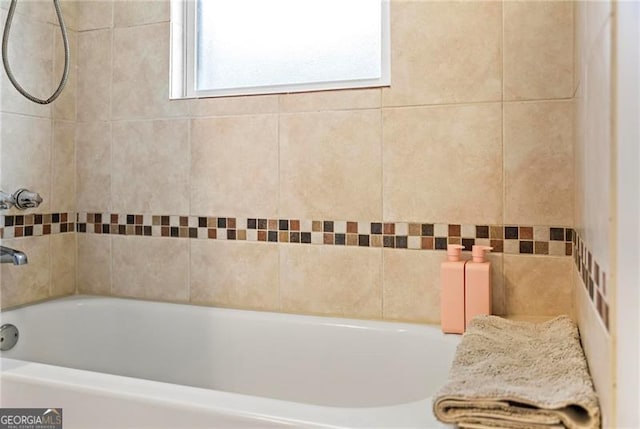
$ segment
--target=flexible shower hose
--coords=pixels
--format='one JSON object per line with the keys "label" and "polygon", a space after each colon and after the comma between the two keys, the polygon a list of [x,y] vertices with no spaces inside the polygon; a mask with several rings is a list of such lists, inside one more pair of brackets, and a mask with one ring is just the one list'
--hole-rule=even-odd
{"label": "flexible shower hose", "polygon": [[58,21],[60,25],[61,32],[64,46],[65,62],[63,75],[58,87],[52,95],[46,99],[40,99],[30,94],[18,83],[13,74],[9,63],[7,51],[10,29],[15,10],[17,4],[17,0],[11,0],[10,7],[6,19],[2,42],[2,58],[4,67],[8,77],[12,84],[21,94],[32,102],[45,105],[54,101],[61,93],[68,79],[69,65],[69,56],[70,56],[67,32],[59,2],[59,0],[53,0],[54,5]]}

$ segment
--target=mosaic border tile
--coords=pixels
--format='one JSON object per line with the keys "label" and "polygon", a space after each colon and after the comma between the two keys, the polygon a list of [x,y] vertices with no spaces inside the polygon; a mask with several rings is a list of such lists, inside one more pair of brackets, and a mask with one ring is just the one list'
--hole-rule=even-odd
{"label": "mosaic border tile", "polygon": [[595,259],[583,239],[574,231],[573,238],[573,257],[575,266],[582,280],[584,286],[587,291],[594,308],[602,321],[608,332],[609,330],[609,310],[607,284],[607,277],[605,272]]}
{"label": "mosaic border tile", "polygon": [[18,215],[0,215],[0,239],[5,239],[47,235],[54,234],[75,232],[76,228],[75,222],[77,215],[75,212],[57,212],[55,213],[45,213]]}
{"label": "mosaic border tile", "polygon": [[574,255],[575,237],[572,228],[559,226],[485,225],[402,222],[379,222],[316,220],[155,215],[106,213],[84,213],[62,212],[54,213],[0,216],[0,238],[15,238],[72,232],[200,239],[235,240],[371,247],[423,250],[445,250],[448,244],[462,244],[469,251],[474,244],[494,246],[493,253],[569,256]]}
{"label": "mosaic border tile", "polygon": [[230,240],[348,246],[427,250],[446,250],[447,244],[462,244],[469,251],[474,244],[493,246],[496,253],[562,256],[572,256],[573,229],[561,226],[482,225],[399,222],[380,222],[221,217],[104,213],[78,213],[76,219],[76,232],[84,233],[203,239]]}

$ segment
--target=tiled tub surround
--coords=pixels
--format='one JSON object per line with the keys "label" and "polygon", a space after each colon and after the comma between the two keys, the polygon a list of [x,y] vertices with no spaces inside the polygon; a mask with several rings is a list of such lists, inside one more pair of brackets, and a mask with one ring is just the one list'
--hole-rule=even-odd
{"label": "tiled tub surround", "polygon": [[[439,267],[447,243],[499,244],[491,255],[494,280],[493,303],[496,314],[547,314],[572,313],[565,277],[570,273],[570,259],[565,255],[573,233],[570,228],[550,227],[329,221],[308,221],[292,219],[236,218],[102,213],[54,213],[38,215],[6,215],[0,219],[5,240],[20,249],[32,241],[36,245],[49,237],[66,237],[64,242],[78,246],[77,284],[79,292],[252,309],[435,323],[439,322]],[[5,307],[56,296],[31,290],[31,286],[14,288],[8,283],[2,286],[14,298],[2,301]],[[67,282],[66,293],[75,292],[76,279],[65,275],[58,283]],[[51,260],[52,269],[56,258],[70,256],[59,248]],[[43,256],[36,248],[33,263]]]}
{"label": "tiled tub surround", "polygon": [[[493,246],[493,253],[550,255],[555,256],[571,256],[573,229],[564,227],[439,224],[429,223],[345,221],[219,217],[99,213],[77,213],[77,231],[81,233],[204,239],[333,245],[405,249],[446,250],[447,244],[463,244],[468,251],[476,244]],[[8,216],[6,223],[13,223]]]}
{"label": "tiled tub surround", "polygon": [[[30,269],[38,268],[43,262],[51,264],[51,276],[58,272],[56,260],[76,255],[58,247],[49,260],[43,261],[42,247],[62,237],[70,250],[77,246],[78,269],[52,281],[69,293],[77,292],[239,308],[428,323],[439,323],[439,268],[447,243],[461,243],[470,248],[474,244],[490,244],[496,247],[490,258],[492,264],[494,313],[499,314],[555,314],[572,312],[566,279],[570,272],[567,243],[571,251],[572,229],[560,227],[443,224],[406,222],[319,221],[287,219],[98,213],[46,213],[22,215],[6,215],[0,218],[4,240],[34,256]],[[43,289],[45,283],[35,288],[23,281],[3,283],[3,307],[9,307],[60,295]],[[19,276],[25,272],[2,266]]]}
{"label": "tiled tub surround", "polygon": [[[565,293],[570,282],[571,259],[566,256],[566,240],[548,226],[573,226],[572,138],[572,6],[565,2],[412,2],[391,0],[392,84],[390,88],[174,101],[167,100],[170,25],[168,1],[78,1],[77,66],[77,113],[75,126],[75,204],[43,208],[42,212],[61,210],[108,215],[107,234],[95,234],[95,225],[86,224],[86,233],[17,238],[25,242],[72,236],[78,247],[77,279],[79,292],[273,310],[396,319],[435,323],[439,320],[439,267],[445,242],[494,244],[498,252],[490,255],[494,269],[497,312],[517,314],[549,314],[572,311]],[[162,226],[162,215],[215,216],[214,228],[200,226],[200,218],[190,216],[182,227],[178,216]],[[267,229],[249,229],[249,218],[267,219]],[[170,238],[206,232],[217,239]],[[232,215],[236,219],[235,241],[229,226]],[[371,224],[381,221],[382,234],[375,234]],[[218,228],[218,216],[225,216],[226,228]],[[289,230],[280,230],[279,219],[288,221]],[[383,233],[385,224],[393,223],[393,233]],[[325,220],[333,223],[333,232],[325,230]],[[433,235],[421,230],[433,223]],[[312,245],[291,244],[298,238]],[[127,214],[134,214],[133,225],[127,223]],[[293,226],[300,219],[300,237]],[[110,217],[119,214],[113,229]],[[144,214],[137,226],[135,214]],[[248,220],[242,240],[243,219]]]}
{"label": "tiled tub surround", "polygon": [[578,234],[574,233],[573,248],[575,266],[583,287],[585,288],[596,311],[607,331],[609,330],[609,310],[607,284],[607,276],[605,272],[601,267],[584,241]]}
{"label": "tiled tub surround", "polygon": [[[75,142],[78,69],[78,29],[76,1],[61,0],[61,6],[67,28],[70,47],[70,65],[67,83],[59,98],[51,105],[39,105],[29,101],[18,93],[8,79],[3,69],[0,73],[0,188],[9,193],[21,188],[27,188],[40,194],[44,200],[38,208],[21,211],[15,208],[0,211],[0,237],[3,245],[23,251],[28,257],[29,264],[20,266],[5,263],[0,266],[0,301],[3,308],[76,293],[76,235],[75,231],[76,201],[76,147]],[[8,57],[12,68],[20,84],[38,97],[48,97],[57,85],[64,69],[64,49],[54,8],[50,1],[19,1],[16,8],[8,48]],[[1,0],[0,5],[0,22],[4,24],[10,1]]]}
{"label": "tiled tub surround", "polygon": [[16,215],[0,215],[0,244],[24,252],[28,258],[28,264],[19,266],[4,263],[0,267],[0,302],[2,309],[76,293],[76,234],[75,229],[76,212],[32,213],[31,209],[24,214]]}

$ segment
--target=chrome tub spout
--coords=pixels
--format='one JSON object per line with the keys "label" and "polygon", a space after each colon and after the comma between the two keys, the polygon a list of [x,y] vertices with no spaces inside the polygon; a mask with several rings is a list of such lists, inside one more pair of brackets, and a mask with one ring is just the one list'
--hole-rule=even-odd
{"label": "chrome tub spout", "polygon": [[11,263],[15,265],[24,265],[28,263],[28,258],[23,252],[3,246],[0,246],[0,263]]}

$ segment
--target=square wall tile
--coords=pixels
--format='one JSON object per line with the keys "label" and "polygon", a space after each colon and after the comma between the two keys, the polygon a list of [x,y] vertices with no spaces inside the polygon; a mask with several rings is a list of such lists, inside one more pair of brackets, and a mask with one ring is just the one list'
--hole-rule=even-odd
{"label": "square wall tile", "polygon": [[278,186],[278,122],[277,115],[255,115],[191,120],[191,214],[203,215],[218,214],[225,216],[256,216],[273,217],[277,216]]}
{"label": "square wall tile", "polygon": [[[78,5],[79,1],[75,0],[61,0],[60,4],[64,19],[65,23],[70,30],[77,31],[78,27]],[[49,22],[55,25],[58,25],[57,17],[53,8],[51,8],[51,12]]]}
{"label": "square wall tile", "polygon": [[[45,22],[38,21],[31,15],[15,13],[7,51],[8,60],[13,73],[19,84],[39,98],[48,98],[51,94],[51,80],[53,65],[53,27]],[[4,69],[0,75],[0,109],[4,112],[11,112],[34,116],[51,117],[51,105],[40,105],[32,102],[23,97],[14,87],[9,80]],[[34,3],[25,1],[18,3],[17,10],[25,6],[34,12],[45,9],[44,4],[37,4],[33,7]],[[4,24],[6,20],[7,10],[0,10],[0,20]]]}
{"label": "square wall tile", "polygon": [[415,1],[393,0],[391,4],[391,38],[392,42],[391,59],[391,87],[383,89],[382,105],[389,106],[453,103],[502,100],[502,2]]}
{"label": "square wall tile", "polygon": [[79,122],[76,127],[76,206],[78,211],[96,212],[111,211],[111,127],[110,123],[100,122],[85,123]]}
{"label": "square wall tile", "polygon": [[583,239],[588,243],[596,259],[602,263],[604,271],[610,271],[609,263],[610,211],[602,208],[610,206],[612,142],[611,138],[612,94],[612,52],[611,44],[612,22],[608,20],[595,40],[586,63],[586,74],[588,78],[583,85],[584,96],[576,102],[583,104],[579,108],[584,116],[580,123],[582,127],[576,146],[583,158],[579,159],[579,164],[582,169],[582,184],[587,192],[579,196],[582,200],[583,205],[575,210],[581,212],[585,228]]}
{"label": "square wall tile", "polygon": [[170,23],[160,23],[140,26],[119,28],[114,29],[113,46],[114,57],[113,62],[112,87],[112,114],[114,119],[155,118],[185,116],[188,112],[189,100],[169,100],[169,51]]}
{"label": "square wall tile", "polygon": [[573,28],[574,32],[573,36],[574,44],[573,60],[574,66],[573,90],[575,94],[583,79],[583,61],[586,57],[583,52],[585,48],[586,41],[584,35],[586,23],[586,11],[585,2],[575,1],[577,2],[572,2],[573,6],[573,13],[574,19]]}
{"label": "square wall tile", "polygon": [[50,296],[60,296],[74,294],[76,291],[76,234],[72,233],[64,233],[51,235],[50,240],[50,260],[51,266],[50,270],[51,274]]}
{"label": "square wall tile", "polygon": [[443,253],[432,251],[414,251],[383,249],[383,268],[384,272],[383,291],[383,319],[410,322],[440,324],[440,293],[441,289],[440,274],[440,265],[443,260]]}
{"label": "square wall tile", "polygon": [[109,120],[111,116],[110,108],[111,104],[111,60],[112,50],[111,41],[112,37],[111,30],[103,30],[99,31],[83,32],[78,34],[78,54],[77,99],[77,121],[90,121]]}
{"label": "square wall tile", "polygon": [[381,191],[380,111],[376,110],[289,114],[280,116],[280,216],[286,218],[319,219],[380,219],[382,206]]}
{"label": "square wall tile", "polygon": [[189,240],[148,237],[141,239],[137,237],[125,236],[112,236],[112,295],[163,301],[188,301],[189,297]]}
{"label": "square wall tile", "polygon": [[364,109],[379,108],[381,100],[381,91],[378,87],[373,89],[336,90],[330,91],[324,91],[284,94],[280,95],[280,112],[296,113],[294,112],[337,110]]}
{"label": "square wall tile", "polygon": [[542,102],[524,102],[504,103],[505,201],[505,224],[541,225],[572,225],[573,219],[573,103],[569,101],[546,101]]}
{"label": "square wall tile", "polygon": [[111,246],[111,236],[107,235],[89,234],[76,234],[77,240],[77,288],[79,293],[84,294],[107,295],[111,295],[111,259],[112,255]]}
{"label": "square wall tile", "polygon": [[[428,251],[410,252],[399,250],[385,249],[383,255],[384,259],[383,308],[383,318],[390,320],[396,320],[410,322],[440,324],[440,295],[442,287],[440,273],[441,263],[447,258],[443,252]],[[503,276],[503,254],[489,254],[488,258],[491,263],[491,288],[492,314],[505,315],[505,290]]]}
{"label": "square wall tile", "polygon": [[75,135],[76,127],[74,122],[64,121],[54,121],[53,138],[51,198],[52,202],[51,206],[53,211],[74,212],[76,199],[75,188],[76,173],[75,150]]}
{"label": "square wall tile", "polygon": [[485,104],[433,107],[387,109],[383,111],[384,220],[433,221],[467,224],[501,224],[503,190],[502,173],[501,104]]}
{"label": "square wall tile", "polygon": [[113,19],[113,8],[116,1],[106,1],[98,0],[94,1],[80,0],[77,3],[77,26],[79,31],[92,30],[110,28],[112,27]]}
{"label": "square wall tile", "polygon": [[28,256],[28,265],[16,266],[9,264],[0,264],[0,277],[2,281],[0,285],[0,305],[2,309],[44,299],[49,296],[50,274],[50,236],[45,236],[14,239],[3,239],[2,245],[20,250]]}
{"label": "square wall tile", "polygon": [[510,255],[504,254],[504,272],[506,307],[506,315],[522,315],[553,316],[565,314],[571,317],[573,313],[571,272],[572,268],[572,258],[559,257]]}
{"label": "square wall tile", "polygon": [[253,95],[255,96],[221,97],[194,99],[189,101],[190,111],[190,116],[221,116],[244,115],[271,113],[278,113],[278,95]]}
{"label": "square wall tile", "polygon": [[[69,54],[69,68],[67,81],[60,95],[52,105],[53,115],[54,119],[72,120],[76,120],[77,79],[78,73],[78,35],[75,31],[68,30]],[[55,33],[55,39],[54,53],[54,72],[52,75],[51,91],[57,88],[63,75],[65,62],[64,45],[59,33]]]}
{"label": "square wall tile", "polygon": [[278,245],[273,244],[266,244],[231,241],[201,240],[191,240],[191,273],[190,302],[197,304],[260,310],[279,311]]}
{"label": "square wall tile", "polygon": [[113,122],[112,167],[112,192],[115,197],[112,203],[113,211],[121,213],[158,213],[189,214],[189,170],[190,166],[189,131],[189,120],[135,121]]}
{"label": "square wall tile", "polygon": [[120,0],[112,2],[114,9],[113,13],[114,27],[125,27],[163,22],[168,22],[170,18],[170,0],[153,0],[149,1],[139,0]]}
{"label": "square wall tile", "polygon": [[350,248],[330,246],[319,246],[292,244],[281,244],[279,248],[280,252],[280,276],[281,310],[287,312],[373,319],[382,318],[382,250],[369,248]]}
{"label": "square wall tile", "polygon": [[570,98],[573,94],[573,2],[563,1],[507,1],[503,3],[504,13],[504,100],[518,100]]}
{"label": "square wall tile", "polygon": [[[26,188],[39,193],[43,199],[42,205],[30,212],[47,212],[52,208],[51,193],[51,153],[52,125],[50,119],[3,113],[0,117],[0,182],[5,192],[14,192],[21,188]],[[24,214],[15,207],[2,214]]]}
{"label": "square wall tile", "polygon": [[[23,16],[34,22],[47,23],[52,23],[56,16],[53,7],[50,8],[41,6],[42,2],[36,1],[27,1],[17,4],[21,7],[16,7],[14,16],[18,15]],[[8,10],[11,2],[11,0],[0,0],[0,9]],[[64,1],[62,3],[62,7],[66,10],[66,5]],[[63,10],[64,17],[66,17],[66,15]]]}

